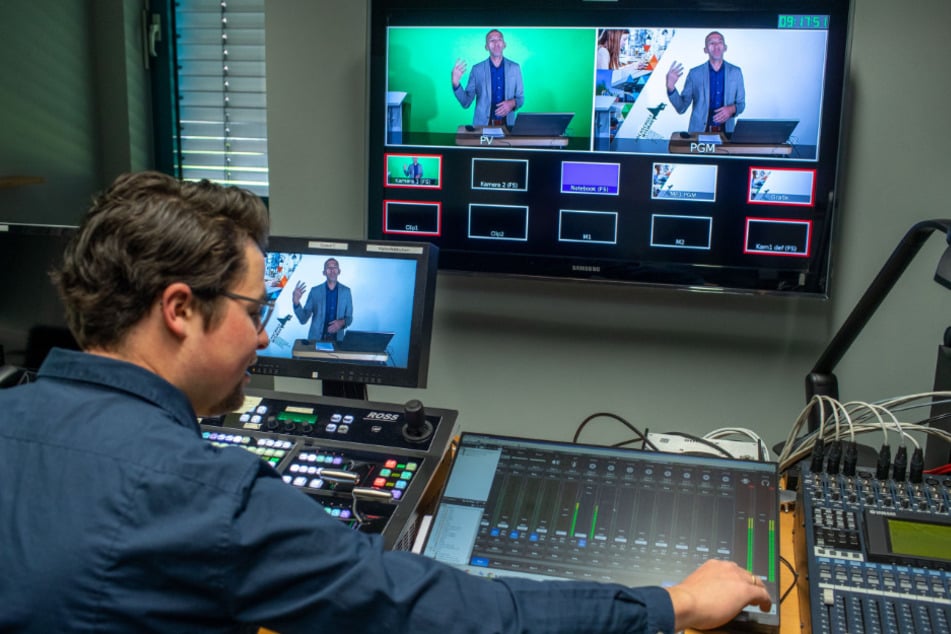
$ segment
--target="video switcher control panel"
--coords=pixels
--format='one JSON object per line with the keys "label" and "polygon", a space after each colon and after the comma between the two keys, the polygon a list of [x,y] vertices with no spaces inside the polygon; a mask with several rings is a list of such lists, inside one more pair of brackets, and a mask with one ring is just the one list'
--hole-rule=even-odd
{"label": "video switcher control panel", "polygon": [[401,405],[249,389],[242,410],[220,417],[203,419],[200,424],[204,439],[219,446],[232,445],[254,453],[272,465],[289,485],[297,487],[320,503],[329,514],[358,530],[382,534],[386,548],[408,548],[421,503],[433,479],[445,476],[450,446],[458,432],[455,411],[424,407],[416,400]]}

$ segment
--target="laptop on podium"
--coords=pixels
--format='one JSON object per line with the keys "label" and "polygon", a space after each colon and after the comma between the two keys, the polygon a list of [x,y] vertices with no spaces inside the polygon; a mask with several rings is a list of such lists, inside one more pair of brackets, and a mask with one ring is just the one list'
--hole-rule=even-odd
{"label": "laptop on podium", "polygon": [[515,122],[509,131],[510,136],[556,137],[564,135],[568,125],[573,117],[574,113],[539,113],[526,112],[518,114]]}
{"label": "laptop on podium", "polygon": [[375,353],[381,353],[386,351],[386,349],[394,335],[392,332],[381,332],[357,331],[347,330],[342,340],[335,345],[337,350],[345,351]]}
{"label": "laptop on podium", "polygon": [[738,119],[736,123],[730,142],[735,143],[762,144],[767,145],[779,145],[786,144],[793,131],[798,124],[799,120],[757,119]]}

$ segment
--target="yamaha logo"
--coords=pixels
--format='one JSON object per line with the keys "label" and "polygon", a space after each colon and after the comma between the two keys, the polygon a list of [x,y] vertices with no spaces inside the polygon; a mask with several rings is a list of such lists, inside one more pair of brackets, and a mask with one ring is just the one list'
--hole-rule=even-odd
{"label": "yamaha logo", "polygon": [[372,411],[365,416],[364,420],[375,421],[393,422],[399,419],[400,414],[396,413]]}

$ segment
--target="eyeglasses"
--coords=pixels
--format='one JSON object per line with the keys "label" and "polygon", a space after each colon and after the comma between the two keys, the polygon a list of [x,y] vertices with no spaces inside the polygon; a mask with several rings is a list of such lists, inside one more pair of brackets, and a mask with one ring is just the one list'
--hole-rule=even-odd
{"label": "eyeglasses", "polygon": [[250,316],[258,333],[263,331],[274,309],[275,305],[274,301],[267,301],[226,291],[222,291],[220,295],[233,300],[251,302],[260,306],[260,312]]}

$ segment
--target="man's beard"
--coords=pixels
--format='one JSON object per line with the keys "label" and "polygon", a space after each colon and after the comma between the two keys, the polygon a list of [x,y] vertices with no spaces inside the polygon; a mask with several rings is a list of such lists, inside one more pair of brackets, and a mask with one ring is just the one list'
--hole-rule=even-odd
{"label": "man's beard", "polygon": [[237,410],[241,407],[245,400],[244,387],[244,381],[243,380],[237,384],[232,391],[221,400],[209,408],[211,411],[205,414],[209,416],[217,416],[233,412]]}

